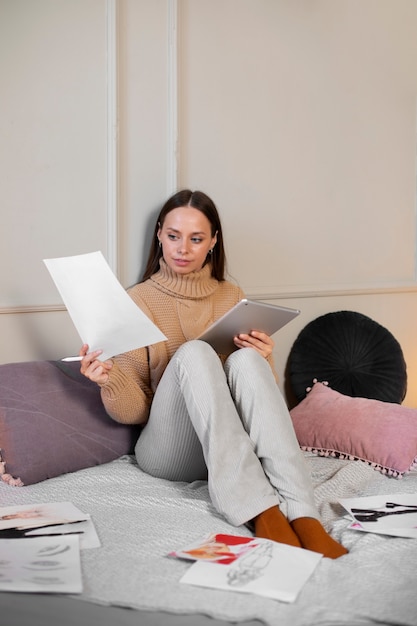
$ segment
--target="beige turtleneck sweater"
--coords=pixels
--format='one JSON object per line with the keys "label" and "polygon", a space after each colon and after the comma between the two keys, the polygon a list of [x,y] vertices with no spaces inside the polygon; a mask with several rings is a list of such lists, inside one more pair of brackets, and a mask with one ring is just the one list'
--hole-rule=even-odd
{"label": "beige turtleneck sweater", "polygon": [[198,336],[214,321],[220,317],[245,296],[240,288],[227,281],[218,281],[211,277],[211,267],[209,263],[199,271],[185,275],[175,274],[161,258],[159,271],[149,279],[132,287],[128,292],[133,300],[166,336],[169,340],[119,355],[113,359],[113,365],[107,382],[101,386],[101,395],[106,410],[112,418],[121,423],[146,424],[154,392],[169,361],[181,344]]}

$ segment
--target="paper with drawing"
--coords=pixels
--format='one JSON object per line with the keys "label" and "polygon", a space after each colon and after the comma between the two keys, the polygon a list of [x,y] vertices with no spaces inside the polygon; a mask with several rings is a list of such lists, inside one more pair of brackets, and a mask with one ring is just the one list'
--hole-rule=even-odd
{"label": "paper with drawing", "polygon": [[27,505],[20,505],[4,507],[0,507],[0,531],[4,529],[15,528],[27,529],[36,527],[36,528],[84,520],[89,518],[70,502],[62,502],[56,503],[39,503]]}
{"label": "paper with drawing", "polygon": [[349,528],[365,532],[413,538],[417,538],[417,494],[392,494],[388,495],[368,496],[356,498],[340,499],[340,503],[349,513],[352,519],[352,522]]}
{"label": "paper with drawing", "polygon": [[6,507],[0,507],[0,539],[13,538],[24,538],[49,535],[53,536],[78,535],[80,542],[80,549],[95,548],[100,546],[101,544],[93,523],[89,514],[85,514],[70,502],[56,502],[54,503],[41,503],[26,505],[18,505]]}
{"label": "paper with drawing", "polygon": [[182,583],[245,593],[251,593],[290,603],[294,601],[302,588],[322,558],[321,554],[259,538],[250,538],[231,535],[215,534],[178,551],[172,552],[167,556],[196,560],[181,579]]}
{"label": "paper with drawing", "polygon": [[29,540],[15,539],[0,539],[0,591],[37,592],[82,593],[82,581],[79,546],[79,540],[77,534],[66,537],[51,538],[47,537],[33,538]]}

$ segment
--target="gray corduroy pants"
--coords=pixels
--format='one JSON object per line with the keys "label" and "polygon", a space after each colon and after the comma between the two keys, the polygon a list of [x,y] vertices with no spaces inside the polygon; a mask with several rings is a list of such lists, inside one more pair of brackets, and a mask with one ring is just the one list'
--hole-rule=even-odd
{"label": "gray corduroy pants", "polygon": [[203,341],[193,340],[182,345],[170,361],[158,386],[152,403],[149,420],[138,440],[135,450],[138,466],[148,474],[169,480],[190,482],[201,479],[208,479],[209,492],[214,508],[232,524],[238,526],[249,521],[266,509],[278,504],[290,521],[305,516],[320,519],[314,500],[313,488],[307,466],[299,447],[288,410],[268,362],[251,348],[239,349],[231,354],[224,365],[211,347]]}

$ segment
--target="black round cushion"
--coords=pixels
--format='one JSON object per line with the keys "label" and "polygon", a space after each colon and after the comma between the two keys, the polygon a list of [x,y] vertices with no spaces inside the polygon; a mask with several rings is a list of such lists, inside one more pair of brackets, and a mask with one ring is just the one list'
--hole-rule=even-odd
{"label": "black round cushion", "polygon": [[407,387],[407,378],[406,365],[400,344],[388,330],[367,316],[353,311],[339,311],[326,314],[312,321],[300,332],[290,352],[288,366],[290,385],[297,400],[301,401],[306,395],[307,388],[311,387],[315,378],[320,382],[327,381],[331,388],[345,395],[367,398],[396,403],[401,403],[404,399]]}

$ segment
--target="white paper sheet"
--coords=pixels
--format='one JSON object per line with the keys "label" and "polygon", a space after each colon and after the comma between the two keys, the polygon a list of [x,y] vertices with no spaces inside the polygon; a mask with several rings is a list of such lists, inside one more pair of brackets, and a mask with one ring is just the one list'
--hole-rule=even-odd
{"label": "white paper sheet", "polygon": [[352,519],[352,522],[349,528],[360,531],[393,536],[417,538],[417,494],[387,494],[389,495],[368,496],[356,498],[348,498],[339,500],[342,505],[349,513]]}
{"label": "white paper sheet", "polygon": [[16,592],[82,593],[82,581],[79,546],[79,540],[77,535],[71,535],[67,537],[43,537],[26,539],[0,539],[0,590]]}
{"label": "white paper sheet", "polygon": [[81,255],[43,260],[53,279],[83,343],[88,344],[91,350],[103,349],[100,359],[104,360],[118,354],[166,340],[165,336],[151,320],[137,307],[110,269],[101,252],[94,252]]}
{"label": "white paper sheet", "polygon": [[25,529],[62,524],[87,520],[89,516],[85,514],[70,502],[52,502],[50,503],[39,503],[0,507],[0,530],[16,528]]}
{"label": "white paper sheet", "polygon": [[243,544],[240,554],[237,550],[237,545],[233,547],[235,559],[229,564],[202,561],[198,560],[193,564],[182,578],[180,582],[193,585],[246,593],[250,593],[290,603],[295,601],[300,591],[311,575],[321,559],[323,555],[314,552],[263,539],[256,538],[252,542]]}

